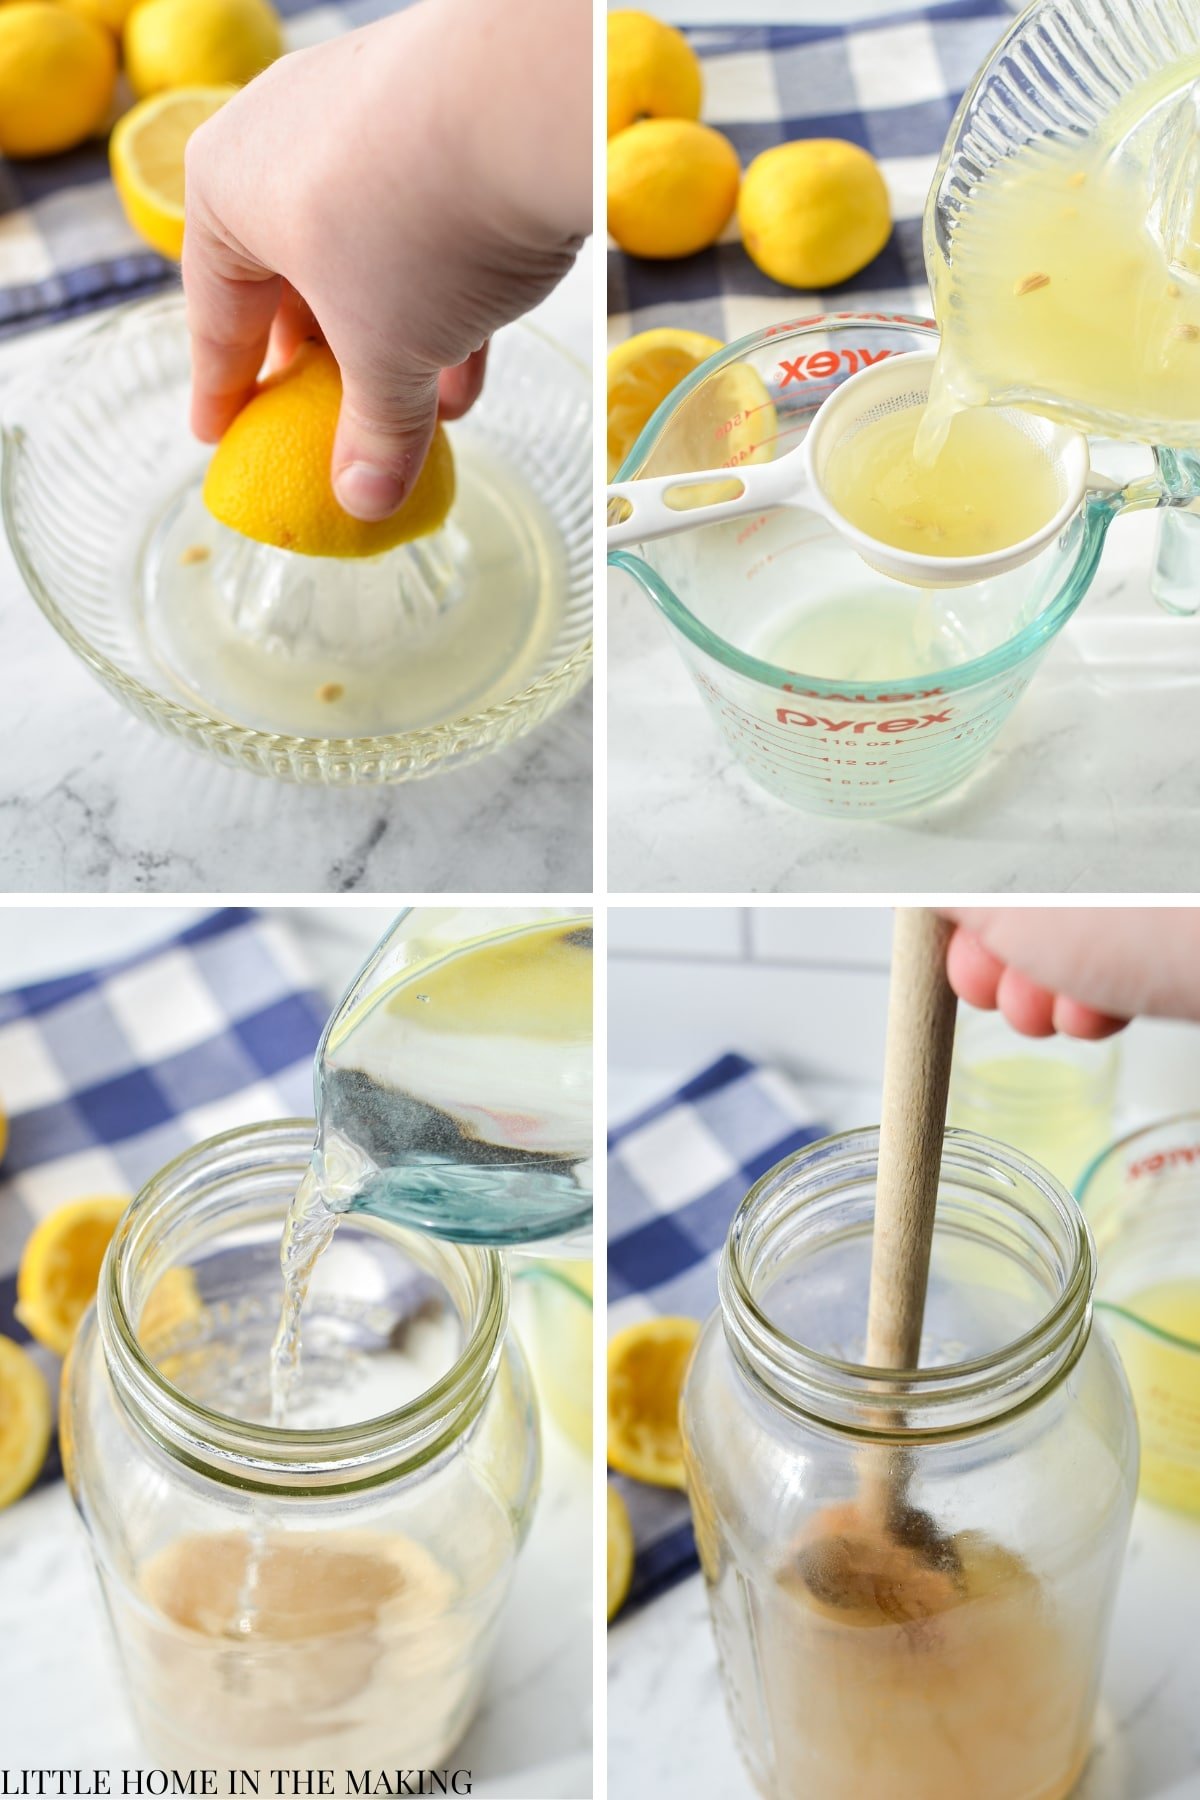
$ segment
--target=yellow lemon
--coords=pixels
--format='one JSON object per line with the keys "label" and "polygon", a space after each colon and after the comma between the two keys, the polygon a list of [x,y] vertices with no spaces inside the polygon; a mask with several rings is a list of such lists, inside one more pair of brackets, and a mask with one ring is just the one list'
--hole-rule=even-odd
{"label": "yellow lemon", "polygon": [[755,264],[772,279],[793,288],[822,289],[843,283],[864,268],[883,248],[892,230],[889,197],[881,171],[870,154],[855,144],[835,139],[815,139],[779,145],[760,154],[746,170],[738,203],[738,215],[744,247]]}
{"label": "yellow lemon", "polygon": [[180,1333],[198,1322],[203,1315],[203,1307],[193,1271],[184,1265],[175,1265],[167,1268],[159,1278],[147,1298],[138,1321],[138,1339],[151,1360],[157,1361]]}
{"label": "yellow lemon", "polygon": [[608,1463],[619,1472],[644,1482],[683,1489],[685,1485],[678,1414],[683,1379],[700,1327],[696,1319],[665,1317],[637,1323],[614,1336],[608,1347]]}
{"label": "yellow lemon", "polygon": [[106,28],[115,36],[119,37],[129,14],[138,0],[60,0],[68,9],[89,20]]}
{"label": "yellow lemon", "polygon": [[703,80],[699,61],[680,31],[636,9],[610,11],[607,22],[607,135],[611,137],[640,119],[650,117],[674,117],[695,120],[700,116]]}
{"label": "yellow lemon", "polygon": [[246,83],[278,57],[284,49],[280,20],[267,0],[140,0],[128,17],[123,34],[125,68],[135,93],[139,98],[165,89]]}
{"label": "yellow lemon", "polygon": [[9,1338],[0,1335],[0,1509],[10,1505],[29,1489],[43,1467],[53,1427],[50,1394],[43,1373],[25,1350]]}
{"label": "yellow lemon", "polygon": [[338,506],[331,484],[330,467],[342,389],[337,362],[327,347],[306,343],[283,370],[265,380],[227,430],[211,460],[203,488],[203,499],[216,520],[252,539],[311,556],[358,557],[374,555],[437,530],[447,518],[455,493],[454,464],[448,440],[440,425],[418,480],[398,513],[383,521],[365,522],[353,518]]}
{"label": "yellow lemon", "polygon": [[613,348],[607,358],[607,437],[608,479],[612,479],[657,407],[702,362],[722,347],[718,340],[693,331],[673,328],[657,328],[638,334]]}
{"label": "yellow lemon", "polygon": [[103,128],[111,105],[117,73],[116,49],[111,35],[101,27],[48,0],[23,0],[0,8],[0,153],[15,160],[50,155],[70,149]]}
{"label": "yellow lemon", "polygon": [[66,1354],[79,1321],[96,1294],[102,1262],[109,1243],[128,1201],[127,1197],[92,1196],[62,1205],[36,1227],[24,1250],[18,1271],[16,1316],[38,1342],[61,1356]]}
{"label": "yellow lemon", "polygon": [[689,256],[714,243],[732,214],[737,198],[740,170],[736,152],[727,138],[706,125],[678,119],[647,119],[630,126],[607,142],[607,193],[608,229],[620,247],[631,255],[654,259],[671,259]]}
{"label": "yellow lemon", "polygon": [[110,138],[109,157],[114,183],[129,222],[141,238],[162,255],[177,261],[181,257],[184,231],[184,152],[189,136],[237,91],[232,85],[218,87],[177,89],[142,100],[120,119]]}
{"label": "yellow lemon", "polygon": [[624,1604],[632,1581],[635,1553],[634,1539],[627,1509],[621,1496],[612,1485],[608,1483],[607,1492],[607,1619],[610,1623]]}

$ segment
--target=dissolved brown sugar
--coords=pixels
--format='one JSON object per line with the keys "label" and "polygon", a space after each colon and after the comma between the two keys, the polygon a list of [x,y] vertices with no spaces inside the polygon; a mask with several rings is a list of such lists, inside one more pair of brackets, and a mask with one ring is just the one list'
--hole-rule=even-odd
{"label": "dissolved brown sugar", "polygon": [[1092,1658],[1071,1642],[1035,1576],[1020,1557],[978,1531],[926,1542],[924,1554],[852,1504],[823,1512],[796,1547],[762,1600],[756,1626],[779,1792],[833,1800],[1065,1800],[1078,1778],[1089,1749],[1091,1697],[1086,1687]]}

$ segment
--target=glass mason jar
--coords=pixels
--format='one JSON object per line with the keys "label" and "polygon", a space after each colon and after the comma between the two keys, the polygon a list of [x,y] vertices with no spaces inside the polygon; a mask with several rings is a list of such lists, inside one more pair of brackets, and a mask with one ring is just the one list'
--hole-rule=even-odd
{"label": "glass mason jar", "polygon": [[339,1763],[443,1769],[472,1716],[516,1556],[529,1523],[541,1464],[536,1416],[525,1363],[508,1329],[508,1277],[496,1251],[448,1243],[372,1217],[345,1217],[316,1266],[302,1316],[302,1358],[286,1429],[270,1427],[269,1357],[283,1295],[278,1255],[284,1215],[312,1154],[314,1124],[296,1120],[246,1127],[209,1140],[170,1163],[144,1187],[121,1222],[104,1264],[97,1302],[81,1326],[66,1373],[62,1431],[67,1477],[90,1542],[141,1739],[160,1766],[336,1767]]}
{"label": "glass mason jar", "polygon": [[752,1188],[734,1217],[719,1272],[720,1309],[705,1325],[686,1379],[681,1419],[689,1492],[729,1708],[740,1750],[762,1795],[783,1800],[1063,1800],[1088,1756],[1099,1673],[1137,1483],[1137,1429],[1119,1361],[1090,1316],[1095,1254],[1080,1212],[1062,1186],[1019,1153],[967,1133],[946,1134],[920,1369],[900,1376],[862,1367],[878,1142],[873,1128],[828,1138],[782,1161]]}

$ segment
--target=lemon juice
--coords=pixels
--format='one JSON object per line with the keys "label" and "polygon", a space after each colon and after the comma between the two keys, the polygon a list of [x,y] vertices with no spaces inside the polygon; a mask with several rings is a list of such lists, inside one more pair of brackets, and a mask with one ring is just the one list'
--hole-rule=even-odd
{"label": "lemon juice", "polygon": [[1140,1491],[1145,1497],[1174,1508],[1200,1513],[1200,1281],[1194,1278],[1155,1283],[1103,1308],[1106,1325],[1116,1342],[1134,1395],[1142,1444]]}
{"label": "lemon juice", "polygon": [[453,438],[458,491],[449,521],[439,533],[376,557],[345,560],[297,554],[251,542],[217,523],[193,485],[173,504],[142,550],[137,628],[155,663],[184,703],[235,724],[289,735],[341,737],[380,735],[429,728],[509,699],[542,674],[552,653],[564,611],[567,573],[563,541],[546,506],[517,471],[468,433]]}
{"label": "lemon juice", "polygon": [[532,1312],[531,1352],[537,1389],[548,1413],[579,1450],[590,1455],[592,1442],[592,1377],[593,1269],[590,1261],[547,1261],[529,1270]]}
{"label": "lemon juice", "polygon": [[916,438],[924,410],[915,406],[877,417],[841,439],[830,452],[824,473],[825,492],[846,520],[869,536],[894,547],[924,555],[961,557],[983,554],[1008,547],[1037,532],[1054,514],[1062,500],[1059,478],[1040,446],[1015,422],[1000,413],[981,411],[957,414],[935,456],[927,462],[916,457]]}
{"label": "lemon juice", "polygon": [[970,1057],[955,1063],[947,1118],[954,1127],[970,1130],[1019,1148],[1073,1191],[1091,1160],[1112,1135],[1116,1061],[1109,1068],[1080,1066],[1065,1056],[1025,1054],[1018,1049]]}
{"label": "lemon juice", "polygon": [[973,186],[957,217],[948,260],[936,249],[928,257],[942,347],[917,455],[932,458],[957,407],[1014,404],[1105,434],[1181,446],[1194,445],[1200,418],[1200,234],[1196,214],[1194,82],[1200,72],[1197,60],[1173,65],[1137,90],[1087,135],[1038,138],[1016,147]]}

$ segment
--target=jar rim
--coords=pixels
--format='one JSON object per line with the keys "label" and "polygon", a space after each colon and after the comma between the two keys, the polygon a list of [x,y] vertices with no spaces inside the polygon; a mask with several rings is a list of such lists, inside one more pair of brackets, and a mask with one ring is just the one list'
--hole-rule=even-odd
{"label": "jar rim", "polygon": [[[719,1266],[718,1283],[727,1337],[742,1370],[785,1406],[852,1433],[908,1441],[969,1431],[1024,1407],[1065,1376],[1081,1354],[1089,1335],[1096,1266],[1093,1239],[1081,1209],[1060,1182],[1023,1153],[976,1133],[947,1128],[943,1149],[943,1176],[966,1178],[966,1190],[984,1194],[980,1182],[990,1177],[1043,1203],[1042,1226],[1057,1227],[1063,1274],[1058,1294],[1034,1325],[1014,1339],[987,1352],[949,1363],[898,1371],[850,1362],[808,1346],[781,1329],[758,1301],[748,1263],[752,1230],[772,1230],[760,1217],[773,1202],[791,1202],[789,1214],[849,1192],[846,1177],[872,1178],[878,1152],[879,1128],[869,1126],[835,1134],[805,1146],[778,1162],[751,1187],[734,1215]],[[950,1201],[941,1195],[938,1214],[945,1229]]]}
{"label": "jar rim", "polygon": [[[314,1119],[292,1118],[241,1125],[208,1138],[175,1157],[144,1184],[122,1218],[105,1255],[96,1303],[100,1335],[109,1371],[122,1402],[170,1455],[206,1473],[248,1489],[309,1493],[315,1488],[357,1489],[422,1468],[435,1459],[471,1425],[487,1399],[502,1353],[509,1306],[508,1276],[500,1255],[492,1249],[428,1237],[423,1240],[438,1258],[457,1267],[475,1286],[477,1299],[455,1362],[426,1389],[387,1413],[345,1425],[301,1429],[242,1420],[198,1402],[173,1385],[142,1348],[129,1309],[132,1260],[148,1246],[148,1224],[170,1207],[194,1201],[200,1187],[236,1179],[239,1155],[244,1169],[307,1168],[316,1134]],[[423,1236],[410,1228],[372,1220],[372,1229],[409,1243]]]}

